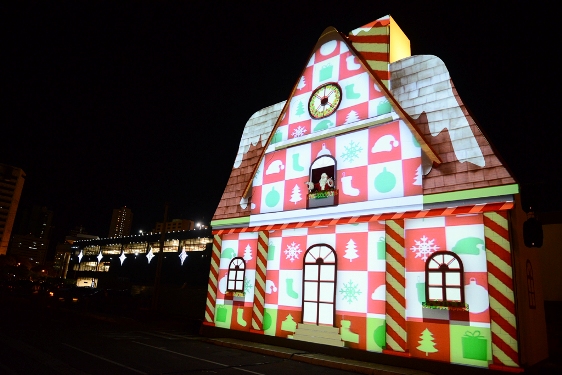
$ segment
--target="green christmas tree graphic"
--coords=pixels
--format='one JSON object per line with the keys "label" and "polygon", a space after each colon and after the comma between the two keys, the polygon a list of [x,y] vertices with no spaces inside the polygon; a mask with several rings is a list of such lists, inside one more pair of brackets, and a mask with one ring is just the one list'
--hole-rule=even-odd
{"label": "green christmas tree graphic", "polygon": [[426,328],[422,333],[420,336],[420,341],[417,342],[421,345],[416,348],[419,350],[426,353],[426,357],[430,353],[434,353],[439,351],[435,348],[435,344],[436,345],[434,341],[433,334]]}
{"label": "green christmas tree graphic", "polygon": [[304,107],[302,102],[300,101],[299,100],[295,114],[298,116],[300,116],[305,113]]}

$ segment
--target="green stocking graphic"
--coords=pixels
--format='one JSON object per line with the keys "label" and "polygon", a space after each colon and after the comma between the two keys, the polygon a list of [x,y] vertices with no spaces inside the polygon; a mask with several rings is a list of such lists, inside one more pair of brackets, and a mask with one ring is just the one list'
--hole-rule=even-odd
{"label": "green stocking graphic", "polygon": [[243,318],[244,309],[242,308],[238,308],[237,311],[237,322],[240,326],[244,327],[248,324],[246,322]]}
{"label": "green stocking graphic", "polygon": [[346,94],[346,98],[349,99],[357,99],[361,96],[359,93],[355,93],[354,90],[354,84],[350,84],[346,86],[345,85]]}
{"label": "green stocking graphic", "polygon": [[286,287],[288,296],[294,299],[296,299],[299,297],[298,293],[293,290],[293,281],[295,281],[291,278],[287,279],[286,280]]}
{"label": "green stocking graphic", "polygon": [[425,289],[426,284],[423,282],[419,281],[419,276],[418,278],[418,282],[416,283],[417,295],[419,303],[422,304],[426,302]]}
{"label": "green stocking graphic", "polygon": [[304,170],[304,168],[303,167],[299,165],[299,153],[296,153],[292,155],[293,161],[293,169],[296,171],[300,172]]}

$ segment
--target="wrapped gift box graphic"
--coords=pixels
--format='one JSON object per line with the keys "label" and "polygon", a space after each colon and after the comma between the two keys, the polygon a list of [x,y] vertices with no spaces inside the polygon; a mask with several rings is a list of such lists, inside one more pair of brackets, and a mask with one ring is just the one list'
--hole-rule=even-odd
{"label": "wrapped gift box graphic", "polygon": [[480,335],[480,330],[476,330],[472,332],[467,331],[462,338],[462,344],[463,358],[468,359],[472,359],[486,361],[487,359],[487,349],[488,339]]}
{"label": "wrapped gift box graphic", "polygon": [[219,305],[218,308],[216,319],[217,322],[226,322],[227,314],[227,308]]}
{"label": "wrapped gift box graphic", "polygon": [[329,79],[332,77],[333,66],[331,64],[327,64],[322,67],[320,71],[320,76],[319,80],[322,81]]}

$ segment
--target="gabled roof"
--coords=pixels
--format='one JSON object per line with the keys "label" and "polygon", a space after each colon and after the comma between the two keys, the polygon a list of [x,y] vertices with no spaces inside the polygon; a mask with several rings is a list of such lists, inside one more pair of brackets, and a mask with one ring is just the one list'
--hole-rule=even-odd
{"label": "gabled roof", "polygon": [[[394,110],[404,122],[410,130],[420,145],[423,152],[429,159],[432,163],[440,164],[441,160],[424,138],[416,126],[414,120],[404,111],[388,89],[377,75],[372,70],[361,54],[355,49],[346,36],[332,27],[329,27],[324,30],[313,49],[307,61],[310,61],[315,52],[319,49],[326,43],[332,40],[337,40],[345,44],[349,50],[359,61],[365,71],[367,71],[378,86],[383,94],[389,102]],[[253,177],[257,171],[259,165],[265,154],[266,149],[271,142],[276,130],[279,126],[285,114],[300,81],[300,77],[305,75],[306,65],[301,74],[297,80],[285,105],[264,147],[252,174],[252,178],[248,181],[242,196],[247,199],[251,190]]]}

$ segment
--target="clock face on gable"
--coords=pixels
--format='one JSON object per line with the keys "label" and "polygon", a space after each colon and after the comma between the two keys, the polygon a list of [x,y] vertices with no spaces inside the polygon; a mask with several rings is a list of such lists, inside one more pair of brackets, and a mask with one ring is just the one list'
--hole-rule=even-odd
{"label": "clock face on gable", "polygon": [[341,88],[337,83],[331,82],[333,83],[327,83],[320,86],[314,90],[309,100],[308,109],[311,117],[315,119],[321,119],[330,116],[336,111],[340,104],[341,100]]}

